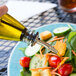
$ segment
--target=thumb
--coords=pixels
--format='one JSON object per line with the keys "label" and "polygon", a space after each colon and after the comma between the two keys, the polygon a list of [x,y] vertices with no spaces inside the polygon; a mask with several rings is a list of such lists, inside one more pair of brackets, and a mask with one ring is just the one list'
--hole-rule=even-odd
{"label": "thumb", "polygon": [[7,6],[3,5],[5,6],[0,6],[0,17],[5,14],[6,14],[8,10]]}

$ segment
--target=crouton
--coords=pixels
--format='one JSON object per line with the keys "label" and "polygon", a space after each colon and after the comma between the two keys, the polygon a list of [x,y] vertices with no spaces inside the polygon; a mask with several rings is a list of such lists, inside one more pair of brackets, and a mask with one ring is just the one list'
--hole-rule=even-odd
{"label": "crouton", "polygon": [[43,70],[40,74],[40,76],[53,76],[51,74],[51,70],[50,69],[47,69]]}
{"label": "crouton", "polygon": [[30,76],[40,76],[40,72],[38,71],[32,71],[32,75]]}
{"label": "crouton", "polygon": [[50,31],[45,31],[41,33],[40,32],[40,36],[41,40],[46,40],[50,38],[51,38],[52,34]]}

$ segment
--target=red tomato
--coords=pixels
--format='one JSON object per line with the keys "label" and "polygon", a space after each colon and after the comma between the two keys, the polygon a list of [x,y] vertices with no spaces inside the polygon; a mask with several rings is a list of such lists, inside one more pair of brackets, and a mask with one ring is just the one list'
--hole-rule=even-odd
{"label": "red tomato", "polygon": [[[64,76],[64,75],[60,75],[63,76]],[[67,75],[65,75],[65,76],[66,76]]]}
{"label": "red tomato", "polygon": [[72,65],[68,64],[66,64],[62,65],[58,70],[58,73],[62,76],[68,76],[71,72],[72,74],[73,69]]}
{"label": "red tomato", "polygon": [[22,57],[20,60],[20,65],[23,67],[29,67],[29,65],[31,58],[27,57]]}
{"label": "red tomato", "polygon": [[58,56],[51,56],[49,59],[49,65],[54,68],[58,67],[57,66],[61,61],[60,57]]}

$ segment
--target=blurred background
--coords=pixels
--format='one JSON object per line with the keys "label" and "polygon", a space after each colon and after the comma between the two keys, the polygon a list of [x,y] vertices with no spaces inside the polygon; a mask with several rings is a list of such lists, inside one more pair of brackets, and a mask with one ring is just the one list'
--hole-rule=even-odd
{"label": "blurred background", "polygon": [[[8,13],[16,19],[21,22],[23,25],[26,26],[28,29],[34,30],[39,27],[38,27],[46,25],[46,24],[57,23],[57,22],[66,22],[67,23],[67,22],[76,23],[76,16],[75,15],[76,14],[74,10],[73,12],[69,11],[70,10],[70,8],[76,7],[76,6],[71,7],[71,5],[69,5],[70,6],[70,8],[68,6],[66,7],[68,11],[65,12],[63,11],[65,8],[59,6],[59,4],[58,4],[58,0],[8,0],[6,4],[8,7],[9,10]],[[12,52],[12,50],[15,46],[17,44],[17,41],[0,40],[0,76],[7,76],[7,66],[8,66],[8,60],[11,53]],[[72,3],[71,1],[75,1],[75,2],[72,2],[75,3],[75,4],[72,4],[72,5],[76,5],[76,0],[70,0],[71,3],[70,4]],[[61,1],[64,1],[64,2],[69,3],[64,0],[61,0]],[[68,5],[64,3],[63,5],[64,6],[64,5]],[[61,8],[63,8],[63,10]],[[69,0],[66,0],[69,1]],[[1,1],[1,0],[0,0]],[[3,1],[3,0],[2,1]],[[75,10],[75,9],[74,9]],[[69,12],[68,11],[69,11]]]}
{"label": "blurred background", "polygon": [[56,4],[53,4],[49,2],[51,1],[41,0],[37,1],[39,0],[8,0],[7,4],[5,5],[7,5],[9,9],[8,13],[10,14],[18,20],[20,21],[26,18],[32,17],[33,16],[37,14],[39,14],[51,8],[57,7],[56,6]]}

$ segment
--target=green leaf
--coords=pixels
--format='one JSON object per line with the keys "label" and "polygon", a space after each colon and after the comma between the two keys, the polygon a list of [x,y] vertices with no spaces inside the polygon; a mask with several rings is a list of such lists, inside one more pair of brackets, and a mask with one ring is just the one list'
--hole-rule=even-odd
{"label": "green leaf", "polygon": [[22,69],[20,72],[20,76],[24,76],[24,73]]}
{"label": "green leaf", "polygon": [[[70,43],[72,47],[72,48],[76,53],[76,35],[71,39]],[[76,72],[76,56],[73,54],[72,64],[74,69],[74,72]]]}
{"label": "green leaf", "polygon": [[76,56],[74,54],[73,56],[73,60],[72,58],[71,63],[73,67],[73,72],[75,72],[76,74]]}
{"label": "green leaf", "polygon": [[76,56],[74,54],[74,58],[75,68],[76,66]]}
{"label": "green leaf", "polygon": [[72,60],[72,49],[68,41],[66,42],[67,46],[67,49],[65,55],[65,57],[69,57],[70,58],[66,61],[68,61]]}
{"label": "green leaf", "polygon": [[20,72],[20,76],[31,76],[31,72],[30,74],[29,69],[23,68]]}
{"label": "green leaf", "polygon": [[25,56],[25,49],[27,48],[19,48],[19,50],[21,50]]}
{"label": "green leaf", "polygon": [[71,31],[68,38],[68,42],[70,42],[72,38],[76,35],[76,31],[72,31],[72,33]]}
{"label": "green leaf", "polygon": [[[68,41],[70,45],[70,47],[67,48],[70,48],[71,46],[71,50],[74,50],[76,53],[76,30],[71,32],[70,33],[68,39]],[[76,74],[76,56],[73,54],[72,53],[72,58],[71,63],[74,69],[73,70]],[[67,54],[68,54],[68,53],[67,52]]]}
{"label": "green leaf", "polygon": [[76,52],[76,35],[71,39],[70,43],[74,51]]}
{"label": "green leaf", "polygon": [[[70,43],[67,41],[69,40],[66,41],[67,49],[65,55],[65,57],[69,57],[69,59],[65,62],[72,60],[72,49]],[[69,38],[68,37],[69,34],[65,36],[64,40]]]}

